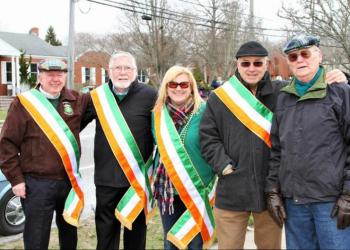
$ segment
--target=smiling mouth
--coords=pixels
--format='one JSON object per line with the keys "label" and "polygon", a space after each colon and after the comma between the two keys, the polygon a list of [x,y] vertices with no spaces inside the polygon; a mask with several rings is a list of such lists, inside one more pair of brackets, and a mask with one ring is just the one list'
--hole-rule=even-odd
{"label": "smiling mouth", "polygon": [[296,68],[298,69],[303,69],[307,67],[305,66],[301,66],[301,67]]}

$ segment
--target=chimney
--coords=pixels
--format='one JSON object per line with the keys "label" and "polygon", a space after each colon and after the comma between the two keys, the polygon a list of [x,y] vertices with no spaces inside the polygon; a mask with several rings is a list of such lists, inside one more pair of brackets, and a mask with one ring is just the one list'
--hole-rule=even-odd
{"label": "chimney", "polygon": [[35,36],[39,37],[39,29],[40,28],[34,27],[30,29],[29,34]]}

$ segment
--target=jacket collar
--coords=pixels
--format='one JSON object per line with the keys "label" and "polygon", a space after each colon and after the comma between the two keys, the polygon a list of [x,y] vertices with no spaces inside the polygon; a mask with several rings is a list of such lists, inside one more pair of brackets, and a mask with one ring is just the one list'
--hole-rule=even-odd
{"label": "jacket collar", "polygon": [[327,92],[327,83],[325,83],[325,71],[323,67],[324,66],[319,66],[322,68],[322,72],[320,76],[317,80],[314,85],[309,88],[305,94],[301,98],[300,96],[297,92],[295,86],[296,79],[294,76],[290,84],[289,84],[280,90],[283,91],[287,93],[292,94],[298,97],[299,97],[299,101],[310,99],[321,99],[325,97]]}
{"label": "jacket collar", "polygon": [[[273,93],[273,88],[272,86],[270,74],[266,71],[263,77],[257,84],[258,87],[257,88],[256,96],[264,96],[269,95]],[[237,69],[235,73],[235,74],[239,81],[249,90],[248,85],[242,78]]]}

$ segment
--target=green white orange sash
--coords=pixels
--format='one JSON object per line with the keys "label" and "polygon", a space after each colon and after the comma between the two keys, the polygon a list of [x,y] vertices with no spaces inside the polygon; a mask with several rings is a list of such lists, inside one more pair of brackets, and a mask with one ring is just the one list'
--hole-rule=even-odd
{"label": "green white orange sash", "polygon": [[271,147],[270,134],[271,125],[272,121],[273,113],[263,104],[238,80],[236,76],[232,76],[225,84],[214,91],[219,98],[227,107],[246,127],[260,138],[266,143],[268,147]]}
{"label": "green white orange sash", "polygon": [[77,141],[73,134],[65,122],[53,106],[40,91],[33,89],[18,96],[21,103],[29,113],[56,149],[61,158],[67,174],[71,183],[72,188],[66,200],[63,215],[64,219],[70,224],[78,227],[80,215],[84,206],[84,195],[81,186],[81,177],[78,169],[80,157],[80,153]]}
{"label": "green white orange sash", "polygon": [[150,184],[151,168],[151,158],[145,163],[134,138],[125,120],[111,91],[107,83],[91,91],[91,97],[104,133],[115,156],[127,178],[131,186],[122,198],[118,204],[115,213],[118,220],[126,227],[130,230],[132,229],[132,224],[142,210],[144,210],[147,222],[152,214],[153,206],[153,197]]}
{"label": "green white orange sash", "polygon": [[157,110],[154,114],[155,122],[155,130],[157,143],[161,159],[172,182],[179,194],[181,199],[187,207],[187,211],[183,214],[168,233],[167,239],[181,249],[186,248],[189,242],[200,232],[205,246],[209,246],[214,238],[215,229],[215,225],[210,199],[213,203],[214,193],[214,180],[209,187],[205,187],[194,166],[185,148],[165,105],[161,110]]}

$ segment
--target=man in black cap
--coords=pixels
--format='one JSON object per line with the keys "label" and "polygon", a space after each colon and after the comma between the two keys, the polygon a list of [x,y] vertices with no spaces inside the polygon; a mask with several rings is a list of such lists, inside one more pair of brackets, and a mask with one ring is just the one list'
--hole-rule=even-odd
{"label": "man in black cap", "polygon": [[48,249],[53,214],[56,213],[56,223],[58,228],[59,244],[61,249],[77,249],[77,228],[84,198],[80,183],[80,174],[78,170],[78,166],[80,155],[80,147],[79,136],[81,119],[86,109],[89,99],[87,95],[82,96],[77,92],[65,88],[67,67],[66,63],[58,59],[48,59],[43,61],[38,65],[39,71],[37,87],[21,94],[15,98],[10,107],[0,135],[0,168],[12,186],[13,193],[21,199],[25,217],[25,224],[23,236],[25,249]]}
{"label": "man in black cap", "polygon": [[283,88],[277,100],[271,131],[271,139],[272,145],[268,176],[265,189],[267,193],[267,206],[275,220],[281,224],[286,220],[286,233],[287,249],[349,249],[350,245],[350,126],[350,86],[343,84],[326,85],[325,80],[325,70],[321,64],[322,60],[322,53],[319,47],[319,37],[311,35],[303,34],[295,37],[288,42],[284,49],[288,64],[294,76],[290,84]]}
{"label": "man in black cap", "polygon": [[[236,53],[237,63],[237,70],[232,78],[222,86],[215,90],[208,100],[206,110],[201,123],[200,133],[202,153],[219,177],[216,194],[214,213],[217,226],[217,232],[219,249],[243,249],[246,230],[250,215],[254,218],[255,243],[259,249],[274,249],[281,248],[281,231],[282,226],[277,224],[266,209],[264,193],[264,188],[270,150],[269,131],[277,97],[280,90],[286,83],[279,81],[272,81],[268,72],[268,52],[259,42],[251,41],[242,45]],[[345,80],[343,73],[335,72],[335,76],[341,80]]]}

